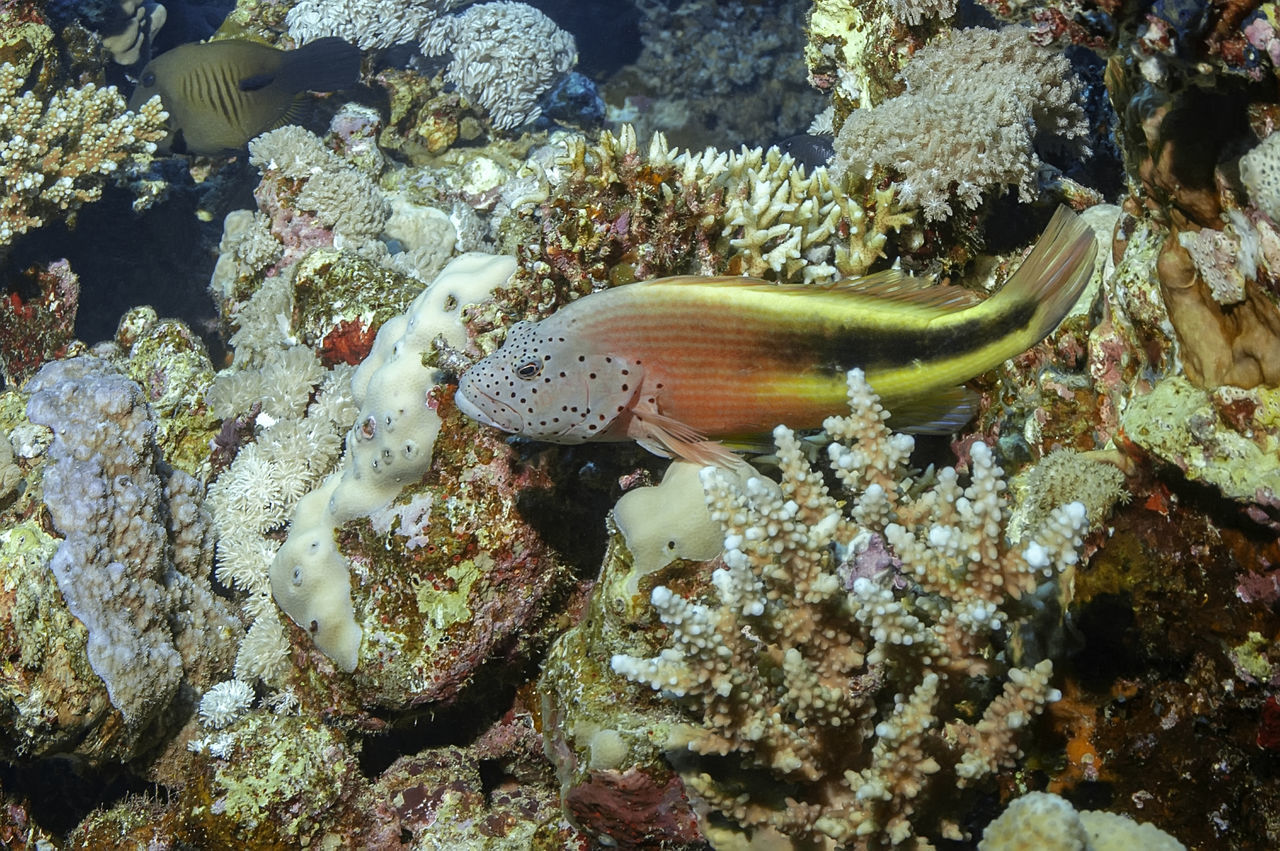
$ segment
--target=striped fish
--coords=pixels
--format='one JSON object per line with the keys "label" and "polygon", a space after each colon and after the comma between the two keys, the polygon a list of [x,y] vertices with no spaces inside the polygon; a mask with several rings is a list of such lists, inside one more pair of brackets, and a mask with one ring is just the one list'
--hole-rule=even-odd
{"label": "striped fish", "polygon": [[823,287],[782,285],[746,278],[676,277],[622,286],[580,298],[541,322],[514,324],[502,346],[462,374],[455,397],[459,409],[475,420],[507,432],[556,443],[635,440],[650,451],[703,464],[728,463],[732,454],[709,438],[736,438],[767,433],[777,424],[816,429],[827,416],[847,410],[846,370],[860,366],[887,409],[950,431],[964,422],[947,411],[965,410],[962,383],[1026,350],[1049,334],[1073,306],[1091,275],[1097,242],[1089,228],[1066,208],[1060,208],[1027,258],[998,293],[986,300],[958,287],[938,286],[891,271]]}
{"label": "striped fish", "polygon": [[360,50],[338,38],[321,38],[293,51],[284,51],[252,41],[228,40],[182,45],[159,56],[143,68],[129,106],[135,110],[153,96],[159,95],[169,115],[170,136],[159,146],[162,150],[210,155],[239,151],[256,135],[294,120],[304,91],[332,91],[352,85],[357,80],[360,68]]}

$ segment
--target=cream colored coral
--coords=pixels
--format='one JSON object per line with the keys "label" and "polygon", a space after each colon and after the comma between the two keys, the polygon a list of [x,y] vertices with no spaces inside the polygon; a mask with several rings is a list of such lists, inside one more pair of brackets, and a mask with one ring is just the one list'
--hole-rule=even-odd
{"label": "cream colored coral", "polygon": [[17,236],[43,225],[51,218],[70,218],[81,205],[98,200],[108,181],[149,162],[157,141],[166,135],[166,114],[157,97],[146,103],[136,113],[128,111],[126,101],[113,87],[100,88],[91,83],[79,88],[67,88],[56,92],[46,101],[29,91],[20,93],[25,75],[22,69],[7,62],[0,66],[0,179],[4,186],[0,198],[0,251]]}
{"label": "cream colored coral", "polygon": [[567,152],[558,165],[582,179],[607,185],[621,180],[616,168],[621,159],[643,157],[652,167],[675,170],[679,177],[660,186],[667,199],[691,192],[701,198],[724,197],[725,213],[717,218],[707,217],[702,226],[718,230],[727,255],[734,258],[743,273],[791,282],[823,282],[864,273],[882,255],[888,234],[911,223],[913,214],[902,211],[894,187],[867,190],[866,196],[848,196],[824,167],[810,172],[776,148],[743,148],[737,152],[707,148],[700,152],[673,150],[661,132],[653,135],[646,153],[641,152],[633,127],[624,124],[616,137],[606,130],[593,147],[580,138],[569,140]]}
{"label": "cream colored coral", "polygon": [[622,496],[613,510],[613,515],[633,558],[638,575],[649,574],[678,558],[700,561],[710,559],[720,552],[723,539],[721,527],[709,515],[697,465],[676,460],[668,468],[659,485],[633,489]]}
{"label": "cream colored coral", "polygon": [[310,630],[317,647],[346,672],[356,669],[363,630],[356,622],[350,589],[350,566],[334,542],[334,528],[387,506],[407,483],[417,481],[430,466],[442,421],[436,411],[423,403],[426,393],[442,379],[437,369],[424,365],[422,358],[439,335],[455,348],[466,344],[458,316],[465,306],[486,298],[494,288],[507,284],[516,267],[512,257],[471,254],[455,258],[411,304],[406,313],[382,324],[369,355],[351,377],[351,394],[360,406],[357,423],[349,430],[343,465],[296,503],[288,537],[276,554],[269,573],[273,598],[287,615]]}
{"label": "cream colored coral", "polygon": [[537,118],[542,111],[537,101],[556,81],[577,63],[577,49],[573,36],[536,8],[524,3],[499,0],[472,6],[460,14],[435,19],[424,31],[421,44],[422,53],[429,56],[453,55],[445,75],[469,99],[487,112],[495,128],[507,131]]}
{"label": "cream colored coral", "polygon": [[[1004,477],[985,446],[974,446],[972,480],[966,487],[949,467],[931,484],[917,480],[906,467],[914,441],[885,428],[886,414],[858,369],[849,373],[850,415],[827,419],[828,455],[846,490],[839,498],[829,492],[823,472],[810,464],[810,450],[791,430],[780,426],[773,432],[781,481],[776,485],[759,476],[740,479],[714,467],[701,472],[712,516],[725,528],[723,565],[712,572],[709,599],[689,599],[659,584],[650,602],[670,631],[670,643],[655,656],[615,654],[612,670],[701,709],[700,724],[688,724],[671,743],[699,754],[738,755],[800,792],[783,809],[754,799],[708,773],[691,772],[684,783],[706,803],[749,829],[772,828],[799,840],[847,842],[878,833],[897,845],[914,836],[917,800],[945,782],[967,784],[1017,760],[1019,739],[1032,719],[1057,697],[1048,660],[1028,669],[1008,668],[993,653],[1007,640],[1013,600],[1076,561],[1085,512],[1079,504],[1059,509],[1016,547],[1004,539]],[[956,716],[953,708],[963,686],[975,675],[1008,679],[975,725]],[[873,540],[887,540],[901,568],[861,563]]]}
{"label": "cream colored coral", "polygon": [[978,846],[979,851],[1129,851],[1136,848],[1145,851],[1184,851],[1185,846],[1175,838],[1148,823],[1139,823],[1125,816],[1101,811],[1077,812],[1069,802],[1054,793],[1030,792],[1011,802],[1000,816],[988,825]]}

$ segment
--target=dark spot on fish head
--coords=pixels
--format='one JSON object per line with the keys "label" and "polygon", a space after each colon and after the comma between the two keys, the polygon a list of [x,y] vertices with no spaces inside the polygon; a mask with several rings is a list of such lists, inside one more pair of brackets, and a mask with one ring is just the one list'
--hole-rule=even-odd
{"label": "dark spot on fish head", "polygon": [[616,352],[602,352],[576,338],[571,330],[552,318],[541,323],[518,323],[511,328],[501,348],[469,369],[459,380],[459,405],[465,412],[480,411],[475,418],[528,437],[558,443],[577,443],[595,439],[628,410],[643,379],[643,370]]}

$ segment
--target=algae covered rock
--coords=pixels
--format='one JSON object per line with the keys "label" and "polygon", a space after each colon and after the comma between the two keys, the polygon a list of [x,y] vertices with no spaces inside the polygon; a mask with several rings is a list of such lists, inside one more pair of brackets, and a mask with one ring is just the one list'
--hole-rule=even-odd
{"label": "algae covered rock", "polygon": [[578,826],[602,843],[633,847],[662,842],[664,847],[701,847],[702,833],[680,777],[663,756],[683,723],[679,710],[647,690],[628,683],[610,669],[610,659],[616,652],[656,652],[660,645],[646,630],[652,618],[647,599],[656,582],[674,583],[686,572],[709,574],[701,563],[678,561],[647,575],[635,570],[621,534],[615,530],[587,611],[578,624],[558,638],[548,655],[537,685],[547,754],[555,765],[566,811]]}
{"label": "algae covered rock", "polygon": [[1274,505],[1280,492],[1280,389],[1259,387],[1249,390],[1226,386],[1211,390],[1198,389],[1184,376],[1171,376],[1159,382],[1150,394],[1133,399],[1121,419],[1125,434],[1140,450],[1160,462],[1176,467],[1189,479],[1211,485],[1229,499],[1244,504]]}
{"label": "algae covered rock", "polygon": [[195,756],[188,778],[167,820],[175,838],[194,847],[282,849],[304,847],[359,847],[395,849],[401,846],[398,820],[389,806],[377,799],[356,758],[357,752],[337,730],[313,715],[257,710],[225,728],[190,744]]}
{"label": "algae covered rock", "polygon": [[554,603],[569,581],[569,571],[520,512],[520,500],[551,485],[540,469],[522,463],[504,442],[459,414],[448,395],[432,392],[427,403],[444,419],[431,466],[420,482],[405,488],[388,506],[336,529],[336,552],[350,564],[350,590],[355,622],[361,636],[358,663],[350,677],[334,677],[334,662],[317,650],[311,635],[295,625],[289,627],[295,663],[308,686],[299,690],[301,699],[313,691],[339,702],[397,708],[452,701],[478,678],[521,666],[548,639]]}

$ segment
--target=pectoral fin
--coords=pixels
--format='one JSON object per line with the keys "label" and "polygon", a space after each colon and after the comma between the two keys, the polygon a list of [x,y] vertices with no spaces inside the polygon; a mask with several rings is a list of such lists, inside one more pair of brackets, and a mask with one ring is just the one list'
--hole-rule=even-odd
{"label": "pectoral fin", "polygon": [[242,78],[239,83],[239,89],[244,92],[251,92],[263,89],[275,82],[276,77],[274,73],[261,73]]}
{"label": "pectoral fin", "polygon": [[978,395],[961,385],[937,393],[927,398],[905,400],[895,404],[888,422],[889,426],[895,430],[913,434],[932,434],[947,435],[957,433],[973,418],[978,402]]}
{"label": "pectoral fin", "polygon": [[742,461],[719,442],[706,439],[703,435],[682,422],[663,415],[652,404],[646,403],[637,406],[632,412],[627,428],[627,435],[648,451],[660,456],[676,458],[704,466],[718,466],[735,470]]}

